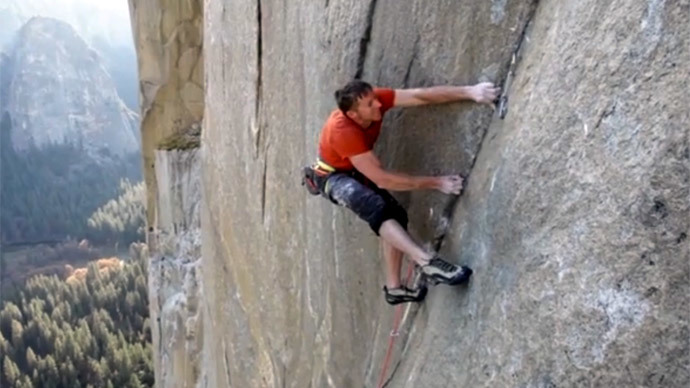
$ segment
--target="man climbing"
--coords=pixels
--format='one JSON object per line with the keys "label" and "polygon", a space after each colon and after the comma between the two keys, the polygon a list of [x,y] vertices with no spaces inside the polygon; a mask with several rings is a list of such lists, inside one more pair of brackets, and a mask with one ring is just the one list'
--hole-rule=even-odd
{"label": "man climbing", "polygon": [[356,79],[334,93],[338,108],[331,113],[320,134],[317,164],[305,170],[305,180],[313,194],[320,193],[335,203],[348,208],[369,224],[374,233],[381,237],[386,268],[386,284],[383,289],[386,301],[391,304],[422,301],[428,290],[423,286],[413,289],[401,285],[400,275],[403,253],[420,266],[422,274],[441,283],[453,285],[467,281],[473,272],[466,266],[460,267],[446,261],[437,255],[426,251],[413,241],[407,232],[408,217],[405,210],[387,190],[400,191],[435,189],[447,194],[460,194],[463,182],[459,175],[437,176],[415,176],[384,170],[372,150],[381,130],[383,115],[392,107],[407,107],[467,100],[483,103],[491,103],[496,99],[499,90],[491,83],[481,83],[471,86],[442,86],[412,89],[399,89],[375,88],[365,82]]}

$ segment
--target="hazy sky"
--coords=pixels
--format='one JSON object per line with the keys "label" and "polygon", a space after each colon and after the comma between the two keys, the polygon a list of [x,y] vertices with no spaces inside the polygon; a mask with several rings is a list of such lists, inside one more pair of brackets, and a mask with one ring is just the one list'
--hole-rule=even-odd
{"label": "hazy sky", "polygon": [[33,16],[43,16],[56,18],[70,23],[86,40],[91,40],[98,36],[118,45],[132,45],[132,36],[128,4],[128,0],[0,0],[0,12],[7,12],[16,17],[18,22],[23,23]]}

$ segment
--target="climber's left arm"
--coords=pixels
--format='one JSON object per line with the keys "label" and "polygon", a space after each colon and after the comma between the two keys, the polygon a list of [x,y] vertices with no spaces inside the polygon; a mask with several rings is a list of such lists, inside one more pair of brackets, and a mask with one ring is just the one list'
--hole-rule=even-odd
{"label": "climber's left arm", "polygon": [[394,107],[404,107],[417,106],[431,104],[438,104],[466,100],[470,100],[479,103],[492,103],[498,96],[500,89],[490,82],[483,82],[475,85],[467,86],[437,86],[425,88],[399,89],[395,89],[395,96]]}

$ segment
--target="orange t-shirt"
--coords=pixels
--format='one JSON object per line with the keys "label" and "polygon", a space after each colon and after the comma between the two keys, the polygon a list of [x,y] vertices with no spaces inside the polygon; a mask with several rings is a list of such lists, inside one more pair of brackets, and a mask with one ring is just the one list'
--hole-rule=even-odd
{"label": "orange t-shirt", "polygon": [[375,143],[380,133],[383,117],[386,111],[393,107],[395,96],[394,90],[385,88],[374,88],[375,95],[381,104],[381,121],[375,121],[367,128],[363,128],[344,114],[339,109],[333,110],[326,122],[319,137],[319,156],[323,162],[339,170],[350,170],[355,169],[348,157],[354,156],[372,150]]}

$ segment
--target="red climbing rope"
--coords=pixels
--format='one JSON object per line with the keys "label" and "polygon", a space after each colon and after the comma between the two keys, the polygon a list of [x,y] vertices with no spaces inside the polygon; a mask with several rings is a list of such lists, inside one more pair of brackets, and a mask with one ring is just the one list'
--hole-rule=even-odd
{"label": "red climbing rope", "polygon": [[[377,386],[379,388],[383,388],[388,367],[389,366],[395,339],[398,335],[399,326],[402,316],[403,306],[406,304],[398,304],[395,309],[394,316],[393,328],[389,336],[389,341],[387,351],[382,366],[381,374],[380,375]],[[409,285],[413,274],[414,267],[414,263],[409,263],[405,285]]]}

